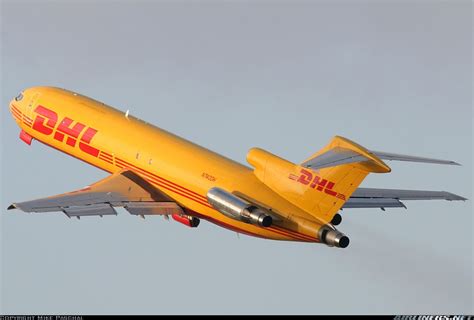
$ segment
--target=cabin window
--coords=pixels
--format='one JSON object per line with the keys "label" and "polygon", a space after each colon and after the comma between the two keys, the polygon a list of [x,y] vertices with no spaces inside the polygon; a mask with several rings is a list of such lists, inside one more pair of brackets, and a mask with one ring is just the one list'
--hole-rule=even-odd
{"label": "cabin window", "polygon": [[140,159],[139,158],[140,155],[138,151],[136,154],[136,159]]}
{"label": "cabin window", "polygon": [[150,158],[148,164],[151,165],[153,160],[153,159]]}

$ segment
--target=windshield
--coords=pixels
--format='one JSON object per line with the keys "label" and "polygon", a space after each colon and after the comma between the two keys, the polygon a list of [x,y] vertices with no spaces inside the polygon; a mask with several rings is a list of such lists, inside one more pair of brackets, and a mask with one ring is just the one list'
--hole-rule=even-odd
{"label": "windshield", "polygon": [[15,101],[19,101],[23,99],[23,92],[20,92],[18,96],[15,97]]}

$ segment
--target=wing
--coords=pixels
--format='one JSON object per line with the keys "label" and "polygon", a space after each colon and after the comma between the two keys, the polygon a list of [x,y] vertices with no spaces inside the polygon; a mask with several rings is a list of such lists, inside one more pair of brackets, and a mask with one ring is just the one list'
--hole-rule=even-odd
{"label": "wing", "polygon": [[450,201],[463,200],[467,200],[466,198],[444,191],[430,191],[408,190],[388,189],[366,188],[358,188],[343,206],[343,208],[380,208],[382,209],[390,207],[407,207],[399,200],[446,200]]}
{"label": "wing", "polygon": [[183,209],[172,199],[154,187],[134,172],[129,170],[123,170],[80,190],[45,198],[12,204],[7,209],[19,209],[26,212],[45,212],[62,211],[69,217],[91,216],[116,215],[117,213],[114,207],[124,207],[130,214],[143,216],[146,215],[164,215],[183,214]]}

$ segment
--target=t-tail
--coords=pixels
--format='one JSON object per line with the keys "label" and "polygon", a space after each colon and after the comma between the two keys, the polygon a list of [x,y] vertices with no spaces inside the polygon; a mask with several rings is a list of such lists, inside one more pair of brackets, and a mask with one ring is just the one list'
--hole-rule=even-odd
{"label": "t-tail", "polygon": [[248,162],[255,168],[254,173],[261,181],[281,196],[318,219],[323,224],[328,224],[369,173],[386,173],[391,171],[390,167],[385,164],[381,159],[363,147],[345,138],[337,136],[332,139],[330,143],[301,164],[295,164],[261,149],[255,148],[249,151],[247,158]]}
{"label": "t-tail", "polygon": [[[265,184],[279,195],[310,214],[324,225],[331,223],[338,212],[351,197],[369,173],[388,173],[392,169],[382,160],[391,160],[430,163],[456,165],[460,165],[453,161],[403,155],[369,150],[350,140],[336,135],[326,147],[315,153],[300,164],[296,164],[258,148],[251,149],[247,156],[247,160],[254,168],[254,174]],[[449,200],[463,200],[464,198],[447,193],[437,192],[437,197]]]}

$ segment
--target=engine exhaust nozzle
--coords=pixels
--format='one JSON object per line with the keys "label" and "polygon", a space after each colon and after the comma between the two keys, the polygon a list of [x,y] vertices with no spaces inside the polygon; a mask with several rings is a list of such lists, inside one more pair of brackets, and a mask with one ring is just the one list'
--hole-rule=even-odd
{"label": "engine exhaust nozzle", "polygon": [[325,226],[320,229],[319,233],[319,237],[321,241],[322,242],[332,247],[332,246],[341,248],[345,248],[349,245],[350,241],[348,237],[346,235],[339,231]]}

